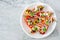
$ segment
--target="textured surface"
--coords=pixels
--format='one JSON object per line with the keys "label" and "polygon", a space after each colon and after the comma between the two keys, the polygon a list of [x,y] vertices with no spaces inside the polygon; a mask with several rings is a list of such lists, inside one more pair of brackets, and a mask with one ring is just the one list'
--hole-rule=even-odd
{"label": "textured surface", "polygon": [[[51,0],[53,1],[49,0],[0,0],[0,40],[60,40],[60,6],[59,3],[60,5],[60,0]],[[49,36],[45,38],[41,39],[35,39],[28,36],[23,32],[20,26],[20,22],[19,24],[20,20],[20,15],[25,6],[31,4],[31,3],[35,3],[36,2],[42,2],[48,4],[53,8],[56,13],[57,19],[57,23],[56,28],[53,33]]]}

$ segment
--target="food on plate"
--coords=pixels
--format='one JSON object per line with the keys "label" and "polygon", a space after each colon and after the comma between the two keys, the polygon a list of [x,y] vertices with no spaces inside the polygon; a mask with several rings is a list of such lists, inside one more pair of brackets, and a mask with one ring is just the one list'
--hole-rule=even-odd
{"label": "food on plate", "polygon": [[[53,12],[52,12],[48,10],[49,11],[44,11],[44,8],[46,8],[42,5],[38,5],[38,6],[33,8],[32,10],[32,8],[28,8],[24,11],[24,15],[22,16],[24,16],[24,20],[28,26],[31,30],[30,32],[33,33],[39,32],[41,34],[45,34],[47,31],[51,23],[52,23],[56,20],[55,19],[53,16]],[[34,9],[34,10],[33,11],[33,9]]]}

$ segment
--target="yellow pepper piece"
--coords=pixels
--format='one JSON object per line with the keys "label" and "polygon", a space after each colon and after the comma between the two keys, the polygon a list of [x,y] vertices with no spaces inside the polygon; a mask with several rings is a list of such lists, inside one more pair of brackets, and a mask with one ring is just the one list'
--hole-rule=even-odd
{"label": "yellow pepper piece", "polygon": [[25,10],[25,15],[30,15],[30,12],[26,11]]}
{"label": "yellow pepper piece", "polygon": [[38,22],[38,20],[35,20],[33,23],[35,26]]}
{"label": "yellow pepper piece", "polygon": [[40,8],[40,10],[41,10],[45,7],[41,5],[36,8]]}

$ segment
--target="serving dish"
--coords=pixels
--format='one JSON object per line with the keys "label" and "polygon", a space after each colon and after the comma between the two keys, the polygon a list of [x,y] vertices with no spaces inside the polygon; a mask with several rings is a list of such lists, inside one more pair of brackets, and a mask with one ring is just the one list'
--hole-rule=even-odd
{"label": "serving dish", "polygon": [[[20,23],[23,30],[27,35],[33,38],[43,38],[49,36],[54,30],[56,26],[56,15],[53,9],[48,5],[44,3],[40,3],[42,2],[38,3],[34,3],[26,6],[24,10],[22,12],[20,18]],[[30,8],[34,8],[40,5],[41,5],[45,7],[44,11],[45,9],[45,11],[49,11],[53,13],[53,16],[55,21],[49,25],[48,30],[47,28],[46,34],[45,32],[42,36],[42,34],[37,32],[32,34],[30,31],[32,30],[28,27],[29,26],[25,24],[27,23],[24,21],[24,13],[26,9]]]}

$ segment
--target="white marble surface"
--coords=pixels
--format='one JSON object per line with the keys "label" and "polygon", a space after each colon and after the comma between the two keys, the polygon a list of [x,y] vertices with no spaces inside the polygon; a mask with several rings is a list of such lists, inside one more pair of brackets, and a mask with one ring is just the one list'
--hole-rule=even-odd
{"label": "white marble surface", "polygon": [[[60,5],[60,0],[0,0],[0,40],[60,40],[60,6],[59,3]],[[42,2],[48,4],[55,10],[57,18],[57,23],[56,28],[53,33],[49,36],[45,38],[41,39],[35,39],[28,36],[23,32],[20,26],[20,22],[19,24],[20,20],[20,15],[26,4],[27,5],[28,5],[32,3],[36,3],[34,2]]]}

